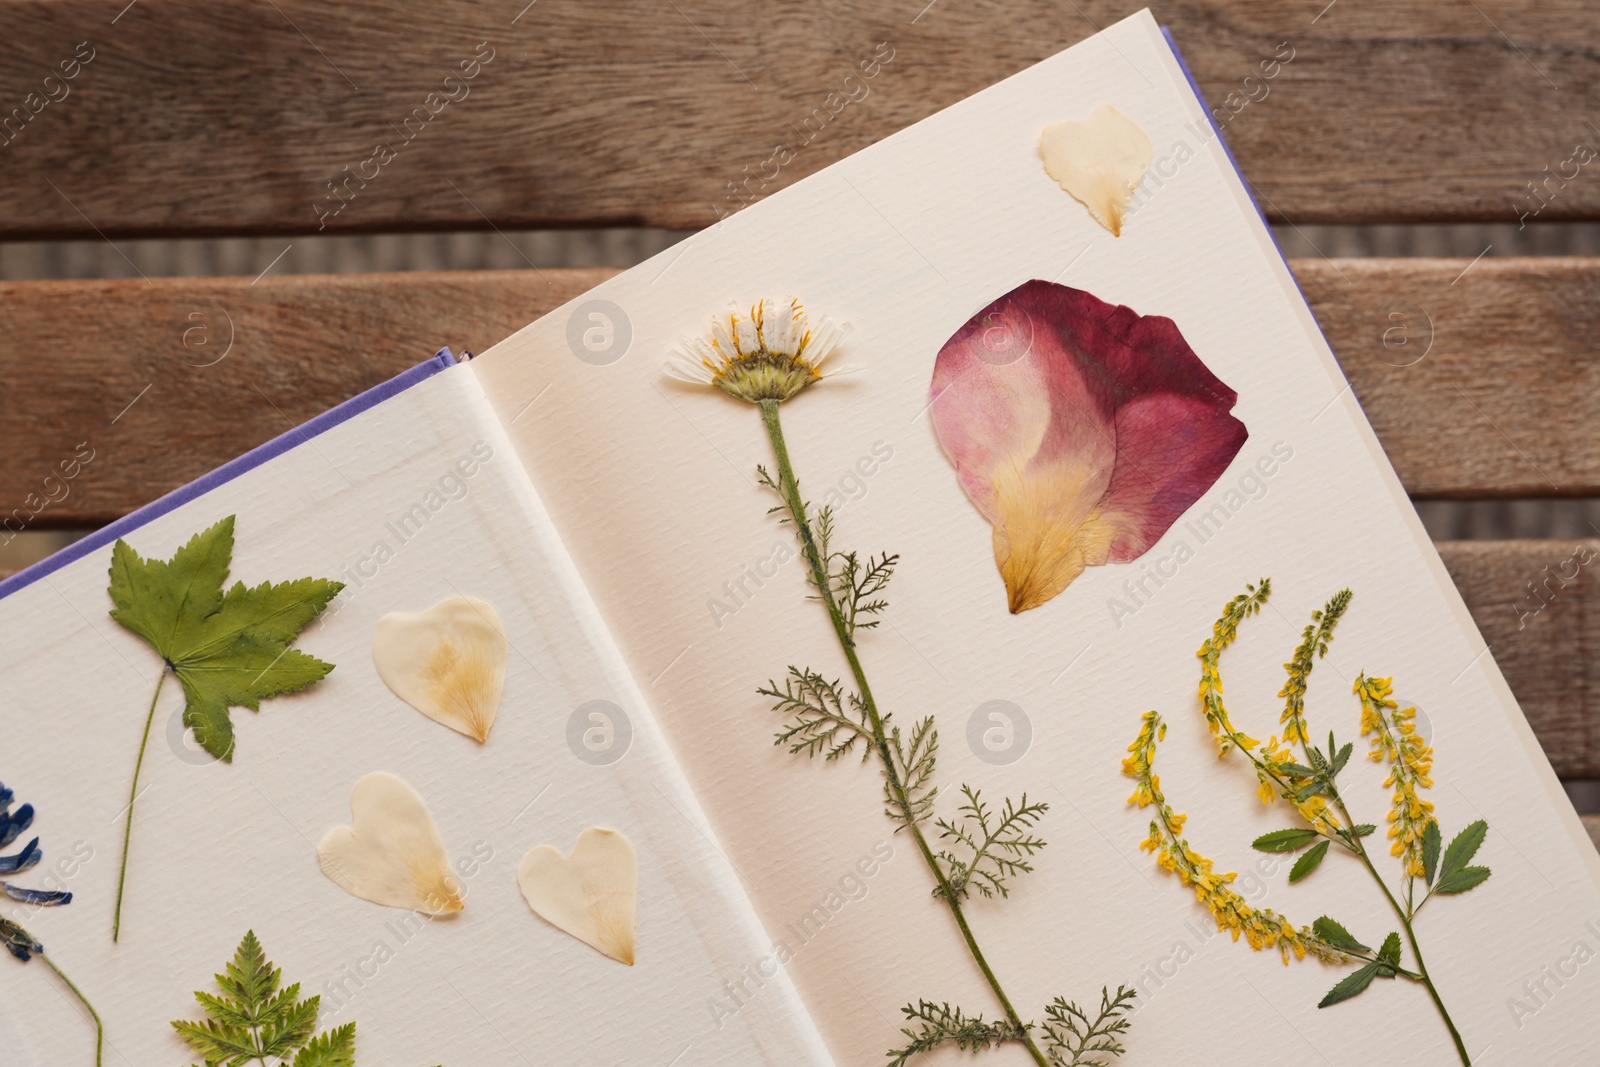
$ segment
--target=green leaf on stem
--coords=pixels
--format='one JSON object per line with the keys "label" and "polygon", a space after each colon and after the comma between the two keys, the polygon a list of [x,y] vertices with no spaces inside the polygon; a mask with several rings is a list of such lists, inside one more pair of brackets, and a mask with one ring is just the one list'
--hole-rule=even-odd
{"label": "green leaf on stem", "polygon": [[1351,952],[1366,953],[1371,951],[1369,947],[1356,940],[1340,923],[1324,915],[1315,920],[1312,925],[1313,933],[1323,941],[1337,948]]}
{"label": "green leaf on stem", "polygon": [[[1031,832],[1048,809],[1047,803],[1030,803],[1024,793],[1019,803],[1006,797],[1003,810],[997,813],[981,799],[981,792],[963,784],[962,792],[967,801],[960,807],[961,818],[953,821],[942,819],[937,821],[941,837],[952,843],[937,856],[944,863],[951,893],[961,899],[975,886],[983,897],[1009,896],[1009,882],[1012,877],[1033,870],[1030,858],[1047,844]],[[942,895],[942,889],[935,889],[935,895]]]}
{"label": "green leaf on stem", "polygon": [[1256,850],[1273,853],[1283,853],[1296,851],[1320,837],[1316,831],[1300,828],[1290,828],[1265,834],[1252,841],[1252,847]]}
{"label": "green leaf on stem", "polygon": [[1326,793],[1327,785],[1325,781],[1317,780],[1303,786],[1296,790],[1295,798],[1299,802],[1304,802],[1313,796]]}
{"label": "green leaf on stem", "polygon": [[1289,876],[1289,882],[1293,884],[1300,881],[1314,871],[1320,864],[1328,852],[1330,842],[1324,839],[1300,856],[1292,867]]}
{"label": "green leaf on stem", "polygon": [[944,1045],[952,1044],[962,1051],[978,1051],[988,1049],[1020,1038],[1020,1032],[1006,1020],[986,1021],[981,1014],[969,1015],[947,1003],[936,1004],[923,999],[915,1005],[906,1005],[901,1009],[908,1022],[918,1024],[915,1029],[902,1027],[901,1033],[907,1038],[907,1045],[889,1051],[889,1067],[902,1067],[915,1057]]}
{"label": "green leaf on stem", "polygon": [[1476,887],[1488,878],[1491,873],[1489,868],[1482,866],[1468,866],[1441,876],[1433,891],[1442,894],[1454,894],[1464,892]]}
{"label": "green leaf on stem", "polygon": [[909,827],[922,822],[931,814],[939,789],[932,781],[937,759],[938,739],[933,716],[927,716],[913,725],[908,748],[904,743],[898,725],[890,731],[888,739],[891,756],[897,769],[902,792],[898,796],[889,777],[884,777],[885,812],[891,819]]}
{"label": "green leaf on stem", "polygon": [[829,763],[851,752],[858,743],[862,744],[862,760],[869,758],[873,750],[873,741],[864,707],[858,695],[812,670],[792,666],[781,690],[772,680],[757,692],[774,700],[773,708],[790,719],[775,736],[775,744],[786,746],[791,753],[815,757],[820,755]]}
{"label": "green leaf on stem", "polygon": [[1393,977],[1400,964],[1401,954],[1401,945],[1399,932],[1391,932],[1386,938],[1378,952],[1378,961],[1385,972],[1382,977]]}
{"label": "green leaf on stem", "polygon": [[1422,857],[1426,885],[1430,885],[1434,882],[1440,856],[1441,836],[1437,820],[1430,819],[1424,832],[1422,843]]}
{"label": "green leaf on stem", "polygon": [[333,665],[289,647],[344,586],[340,582],[311,578],[247,587],[241,581],[224,591],[223,585],[232,561],[234,518],[230,516],[192,538],[167,561],[145,558],[120,538],[113,547],[109,593],[114,605],[111,618],[149,643],[180,681],[187,699],[183,719],[205,751],[226,762],[233,758],[234,736],[229,709],[240,706],[258,711],[262,699],[300,690],[319,681],[333,669]]}
{"label": "green leaf on stem", "polygon": [[1325,1008],[1352,998],[1365,991],[1380,971],[1380,963],[1368,963],[1344,978],[1333,987],[1318,1004],[1318,1008]]}
{"label": "green leaf on stem", "polygon": [[[1353,743],[1347,743],[1343,748],[1338,750],[1333,760],[1330,777],[1336,777],[1347,764],[1353,750]],[[1332,743],[1332,737],[1330,733],[1330,747]]]}
{"label": "green leaf on stem", "polygon": [[1050,1063],[1055,1067],[1107,1067],[1110,1060],[1103,1057],[1119,1057],[1126,1051],[1120,1040],[1131,1024],[1130,1015],[1137,992],[1122,985],[1114,996],[1102,988],[1102,1004],[1096,1016],[1091,1019],[1084,1009],[1059,997],[1046,1007],[1046,1019],[1040,1026],[1044,1033]]}
{"label": "green leaf on stem", "polygon": [[[174,1021],[170,1025],[207,1062],[243,1063],[246,1059],[287,1058],[313,1039],[320,997],[299,1000],[299,983],[281,987],[282,972],[269,962],[253,930],[245,935],[232,960],[217,977],[222,996],[201,991],[194,994],[210,1018],[204,1022]],[[353,1023],[346,1041],[353,1044]]]}
{"label": "green leaf on stem", "polygon": [[1488,827],[1486,822],[1480,819],[1474,822],[1457,834],[1444,853],[1440,870],[1440,880],[1441,884],[1453,874],[1465,867],[1477,852],[1485,839]]}

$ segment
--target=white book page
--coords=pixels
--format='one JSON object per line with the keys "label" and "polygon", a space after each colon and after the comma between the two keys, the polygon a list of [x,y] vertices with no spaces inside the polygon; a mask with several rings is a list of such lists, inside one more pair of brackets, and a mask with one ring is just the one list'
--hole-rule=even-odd
{"label": "white book page", "polygon": [[[451,368],[126,535],[144,557],[166,559],[192,535],[228,515],[237,515],[231,583],[337,577],[349,586],[295,646],[336,666],[311,689],[233,711],[238,746],[229,766],[184,743],[181,690],[169,680],[158,704],[137,800],[120,944],[110,942],[123,816],[141,731],[162,661],[108,616],[107,546],[0,601],[5,689],[0,779],[34,807],[45,861],[17,884],[71,889],[76,899],[51,910],[4,904],[77,982],[106,1019],[106,1064],[192,1062],[168,1020],[202,1018],[192,991],[216,992],[213,980],[249,928],[303,995],[321,995],[321,1028],[356,1020],[358,1062],[397,1065],[666,1063],[827,1064],[820,1041],[781,974],[748,1009],[710,1026],[702,1008],[728,975],[767,950],[753,913],[599,620],[468,366]],[[499,714],[484,745],[428,719],[385,688],[372,663],[373,626],[389,611],[420,611],[457,594],[492,603],[510,642]],[[329,829],[351,824],[350,787],[369,771],[388,771],[411,783],[429,807],[466,898],[463,912],[436,920],[350,896],[319,870],[318,844]],[[614,828],[630,839],[638,858],[637,964],[626,967],[534,916],[518,888],[517,867],[527,850],[548,843],[567,853],[587,826]],[[6,1062],[44,1067],[91,1062],[94,1031],[41,960],[25,965],[0,959]],[[610,702],[612,751],[586,715],[574,736],[574,712],[594,701]]]}
{"label": "white book page", "polygon": [[[1480,817],[1492,828],[1479,857],[1495,874],[1473,893],[1431,903],[1419,925],[1428,963],[1478,1063],[1577,1062],[1600,1006],[1600,970],[1575,968],[1600,950],[1599,863],[1153,19],[1143,13],[732,217],[538,321],[480,357],[476,366],[612,630],[836,1057],[869,1064],[898,1040],[899,1006],[926,997],[994,1015],[994,1004],[916,854],[889,830],[875,765],[809,763],[772,746],[779,720],[755,689],[793,664],[846,675],[823,609],[806,599],[801,564],[753,472],[772,458],[755,409],[717,392],[679,387],[660,372],[670,347],[728,304],[791,295],[853,328],[835,358],[860,372],[812,388],[782,408],[791,453],[812,502],[836,504],[839,547],[901,554],[885,624],[860,640],[877,699],[903,725],[934,712],[941,732],[942,815],[953,813],[957,783],[1050,801],[1044,853],[1006,901],[974,900],[967,914],[1025,1018],[1058,994],[1087,1003],[1122,982],[1141,989],[1129,1062],[1280,1064],[1285,1054],[1347,1064],[1386,1046],[1416,1065],[1460,1062],[1423,989],[1400,981],[1323,1012],[1315,1004],[1349,968],[1279,961],[1219,934],[1194,896],[1138,849],[1151,813],[1126,804],[1134,784],[1118,772],[1143,711],[1160,708],[1171,725],[1161,776],[1196,848],[1239,875],[1240,892],[1303,926],[1328,913],[1375,945],[1396,923],[1360,866],[1331,860],[1306,884],[1286,885],[1287,863],[1250,850],[1255,836],[1291,823],[1282,804],[1263,808],[1247,765],[1218,759],[1196,703],[1197,650],[1225,601],[1265,575],[1277,592],[1222,663],[1236,722],[1261,738],[1277,729],[1283,669],[1311,612],[1345,585],[1356,599],[1310,683],[1309,726],[1365,747],[1351,685],[1358,672],[1395,676],[1398,696],[1419,706],[1436,754],[1433,796],[1447,836]],[[1055,280],[1176,323],[1207,366],[1236,391],[1249,440],[1211,490],[1139,561],[1090,569],[1044,607],[1012,617],[992,559],[990,527],[966,500],[928,422],[929,384],[939,346],[976,311],[1028,279]],[[1147,130],[1166,175],[1115,239],[1043,173],[1036,146],[1046,124],[1087,114],[1110,102]],[[1027,719],[1032,743],[1011,763],[985,758],[981,706],[1006,700]],[[1390,802],[1381,767],[1358,757],[1344,778],[1361,818],[1382,824]],[[894,854],[866,878],[854,866],[888,838]],[[1200,529],[1191,520],[1220,506],[1223,517]]]}

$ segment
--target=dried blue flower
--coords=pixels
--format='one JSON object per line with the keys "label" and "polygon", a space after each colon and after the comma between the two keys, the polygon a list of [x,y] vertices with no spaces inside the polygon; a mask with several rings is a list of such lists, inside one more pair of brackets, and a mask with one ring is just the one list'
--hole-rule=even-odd
{"label": "dried blue flower", "polygon": [[[16,921],[0,915],[0,945],[13,956],[25,964],[36,955],[58,976],[90,1013],[97,1028],[96,1067],[102,1063],[103,1041],[103,1025],[97,1012],[82,992],[46,953],[43,945]],[[31,804],[23,804],[13,813],[9,810],[15,794],[0,782],[0,849],[9,845],[33,822],[34,810]],[[73,893],[66,891],[31,889],[0,880],[0,892],[10,899],[37,907],[61,906],[71,902]],[[0,856],[0,874],[12,875],[27,871],[39,863],[43,855],[35,836],[18,852],[10,856]]]}
{"label": "dried blue flower", "polygon": [[7,882],[0,881],[0,891],[12,899],[23,903],[46,907],[61,906],[71,902],[73,894],[69,891],[36,890],[17,886]]}
{"label": "dried blue flower", "polygon": [[0,849],[8,846],[25,830],[31,825],[35,811],[31,804],[23,804],[14,814],[8,812],[13,796],[11,791],[0,788]]}
{"label": "dried blue flower", "polygon": [[44,950],[42,945],[21,927],[10,920],[0,917],[0,941],[11,954],[26,964],[33,954],[42,954]]}
{"label": "dried blue flower", "polygon": [[38,838],[34,837],[21,851],[9,857],[0,856],[0,874],[15,874],[27,871],[37,864],[42,857],[42,852],[38,847]]}

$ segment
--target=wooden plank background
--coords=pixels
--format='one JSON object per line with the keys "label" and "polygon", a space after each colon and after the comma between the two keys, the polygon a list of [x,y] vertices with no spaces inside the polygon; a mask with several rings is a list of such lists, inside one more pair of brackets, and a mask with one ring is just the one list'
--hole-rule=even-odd
{"label": "wooden plank background", "polygon": [[[1593,572],[1600,569],[1600,540],[1579,541],[1439,541],[1438,548],[1485,641],[1557,771],[1563,778],[1600,779],[1600,580]],[[1435,722],[1447,721],[1449,709],[1429,709]]]}
{"label": "wooden plank background", "polygon": [[[0,149],[0,237],[313,232],[320,226],[317,206],[337,206],[328,189],[388,143],[395,155],[349,187],[348,203],[325,223],[329,231],[641,224],[698,229],[757,193],[765,195],[1049,55],[1142,6],[1140,0],[1016,0],[1003,8],[944,0],[780,0],[754,8],[741,0],[567,4],[521,0],[339,3],[329,0],[0,0],[0,118],[24,108]],[[1225,133],[1269,214],[1297,221],[1515,220],[1534,205],[1526,186],[1571,164],[1576,144],[1600,138],[1585,116],[1600,115],[1600,24],[1588,0],[1482,0],[1472,3],[1293,0],[1169,0],[1156,12],[1173,30],[1208,99],[1229,118]],[[1600,180],[1557,180],[1539,221],[1600,218]],[[44,80],[79,52],[92,57],[69,82]],[[408,138],[404,123],[438,91],[458,98],[414,121]],[[490,56],[469,83],[444,81],[476,54]],[[1246,83],[1273,54],[1293,56],[1270,80]],[[870,80],[859,80],[860,65],[893,53]],[[768,163],[780,142],[795,149],[787,166]]]}
{"label": "wooden plank background", "polygon": [[1592,340],[1600,334],[1600,258],[1485,258],[1478,262],[1422,259],[1296,260],[1292,266],[1320,323],[1408,491],[1416,498],[1600,496],[1600,360]]}

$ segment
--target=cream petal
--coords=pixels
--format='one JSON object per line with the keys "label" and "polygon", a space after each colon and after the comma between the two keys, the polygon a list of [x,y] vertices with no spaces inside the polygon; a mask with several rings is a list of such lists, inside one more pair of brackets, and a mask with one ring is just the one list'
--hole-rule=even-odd
{"label": "cream petal", "polygon": [[787,301],[764,301],[765,312],[762,331],[763,342],[771,353],[791,356],[798,354],[799,346],[799,332],[796,327],[799,316],[798,302],[792,299]]}
{"label": "cream petal", "polygon": [[432,915],[445,915],[461,911],[464,905],[438,830],[420,795],[405,781],[387,772],[372,772],[357,781],[351,792],[352,826],[331,828],[318,846],[318,860],[323,873],[351,895],[385,906],[410,909]]}
{"label": "cream petal", "polygon": [[731,359],[737,357],[738,349],[734,334],[734,327],[739,312],[731,310],[713,318],[710,337],[712,343],[724,359]]}
{"label": "cream petal", "polygon": [[720,354],[708,339],[699,337],[689,338],[681,338],[678,345],[669,351],[667,360],[664,365],[664,372],[670,377],[690,384],[709,385],[714,381],[714,368],[722,362]]}
{"label": "cream petal", "polygon": [[801,354],[814,367],[821,367],[848,333],[848,327],[837,324],[825,316],[819,316],[808,326]]}
{"label": "cream petal", "polygon": [[507,649],[503,627],[492,605],[472,597],[452,597],[421,613],[393,612],[379,619],[373,635],[373,661],[380,677],[395,694],[433,720],[484,743],[495,718],[504,685]]}
{"label": "cream petal", "polygon": [[608,956],[630,966],[634,963],[637,887],[637,864],[633,847],[620,832],[592,826],[581,833],[570,855],[564,857],[555,846],[543,845],[528,851],[518,867],[518,884],[530,908],[544,920]]}
{"label": "cream petal", "polygon": [[1150,165],[1153,150],[1150,139],[1139,125],[1110,104],[1101,104],[1087,120],[1057,122],[1045,128],[1039,143],[1045,171],[1067,192],[1085,205],[1093,217],[1114,235],[1119,235],[1127,205]]}
{"label": "cream petal", "polygon": [[693,362],[676,354],[663,364],[663,373],[672,379],[689,384],[702,386],[711,384],[714,379],[711,372],[700,363]]}
{"label": "cream petal", "polygon": [[733,312],[733,328],[737,350],[742,354],[753,354],[761,351],[761,338],[755,317],[760,311],[760,305],[752,309],[749,315],[741,315]]}

